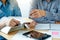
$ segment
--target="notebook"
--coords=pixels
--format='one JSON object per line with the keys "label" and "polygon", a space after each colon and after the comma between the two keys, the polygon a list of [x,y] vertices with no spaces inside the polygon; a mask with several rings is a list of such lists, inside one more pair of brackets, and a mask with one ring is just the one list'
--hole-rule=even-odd
{"label": "notebook", "polygon": [[35,28],[37,30],[46,30],[50,29],[50,25],[49,27],[50,24],[37,24]]}
{"label": "notebook", "polygon": [[60,24],[51,24],[51,29],[54,30],[60,30]]}

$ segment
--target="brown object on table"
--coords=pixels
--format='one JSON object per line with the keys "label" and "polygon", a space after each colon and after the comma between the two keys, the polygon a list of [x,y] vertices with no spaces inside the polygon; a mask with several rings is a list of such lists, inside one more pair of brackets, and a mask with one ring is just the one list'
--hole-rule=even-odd
{"label": "brown object on table", "polygon": [[45,34],[35,31],[31,31],[30,35],[31,33],[31,37],[35,38],[39,38],[43,36]]}
{"label": "brown object on table", "polygon": [[60,24],[60,21],[56,21],[55,24]]}

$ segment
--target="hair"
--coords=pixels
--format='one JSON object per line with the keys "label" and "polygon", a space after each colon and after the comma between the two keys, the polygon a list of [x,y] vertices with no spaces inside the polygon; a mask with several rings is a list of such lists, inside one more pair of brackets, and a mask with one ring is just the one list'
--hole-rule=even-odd
{"label": "hair", "polygon": [[[10,0],[6,0],[6,3],[9,4],[10,4]],[[3,2],[1,0],[0,1]]]}
{"label": "hair", "polygon": [[[5,5],[7,4],[10,5],[10,0],[6,0],[6,4]],[[2,4],[0,8],[2,8],[3,5]],[[1,0],[0,1],[3,2]]]}

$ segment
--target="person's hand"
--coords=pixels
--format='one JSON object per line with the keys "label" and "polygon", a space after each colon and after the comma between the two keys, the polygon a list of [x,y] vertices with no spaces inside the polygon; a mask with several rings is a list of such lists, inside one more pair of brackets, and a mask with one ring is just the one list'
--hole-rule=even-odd
{"label": "person's hand", "polygon": [[40,13],[42,16],[46,16],[46,11],[42,10],[40,10]]}
{"label": "person's hand", "polygon": [[2,23],[0,25],[0,29],[2,29],[5,25],[6,24]]}
{"label": "person's hand", "polygon": [[56,21],[55,24],[60,24],[60,21]]}
{"label": "person's hand", "polygon": [[33,22],[25,23],[26,24],[27,24],[29,28],[30,29],[34,29],[37,24],[35,21],[31,21]]}
{"label": "person's hand", "polygon": [[13,19],[12,19],[9,24],[10,27],[14,27],[19,25],[20,23],[20,21]]}
{"label": "person's hand", "polygon": [[44,16],[46,16],[46,12],[44,10],[40,10],[36,9],[34,10],[32,10],[30,14],[30,17],[33,18],[38,18]]}

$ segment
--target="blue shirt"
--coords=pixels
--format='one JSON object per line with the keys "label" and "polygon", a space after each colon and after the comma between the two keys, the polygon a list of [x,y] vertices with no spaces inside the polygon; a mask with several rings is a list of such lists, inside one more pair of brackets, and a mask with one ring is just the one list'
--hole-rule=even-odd
{"label": "blue shirt", "polygon": [[60,21],[60,4],[58,0],[54,0],[48,3],[46,0],[42,1],[43,0],[34,0],[33,4],[32,5],[32,11],[34,9],[45,10],[46,12],[46,16],[38,18],[31,18],[34,20],[39,23],[55,23],[55,21]]}
{"label": "blue shirt", "polygon": [[[19,5],[17,5],[12,4],[12,6],[10,3],[6,3],[6,5],[4,5],[0,0],[0,18],[1,18],[5,16],[7,17],[12,16],[21,16],[20,8],[17,6]],[[13,5],[15,6],[13,8]],[[10,1],[9,0],[9,2],[10,2]]]}
{"label": "blue shirt", "polygon": [[4,37],[0,35],[0,40],[8,40],[4,38]]}
{"label": "blue shirt", "polygon": [[[19,8],[18,5],[15,5],[13,8],[14,3],[12,6],[10,3],[6,3],[6,5],[4,5],[0,0],[0,18],[4,17],[5,15],[5,17],[14,16],[21,16],[21,13]],[[8,40],[6,39],[1,36],[0,35],[0,40]]]}

